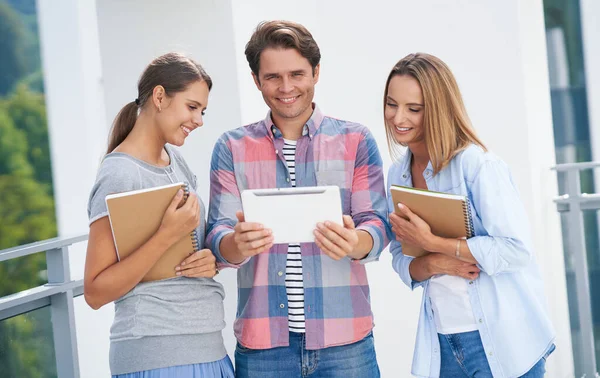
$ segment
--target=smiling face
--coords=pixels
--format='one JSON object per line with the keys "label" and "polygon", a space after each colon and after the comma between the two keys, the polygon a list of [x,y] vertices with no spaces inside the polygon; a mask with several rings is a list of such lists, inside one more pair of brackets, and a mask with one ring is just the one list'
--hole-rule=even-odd
{"label": "smiling face", "polygon": [[417,143],[424,143],[424,120],[425,106],[422,91],[418,81],[410,75],[396,75],[390,80],[385,101],[385,108],[384,115],[386,126],[396,142],[403,145],[409,145]]}
{"label": "smiling face", "polygon": [[315,68],[314,73],[309,61],[305,58],[295,49],[267,48],[260,54],[260,64],[258,76],[253,75],[256,86],[260,90],[265,101],[271,110],[274,123],[279,126],[278,121],[286,122],[300,121],[305,122],[312,114],[312,103],[314,95],[314,88],[319,76],[319,64]]}
{"label": "smiling face", "polygon": [[161,111],[157,113],[157,121],[160,131],[165,142],[173,145],[180,146],[184,144],[185,140],[193,130],[203,125],[203,116],[207,106],[209,91],[208,84],[204,81],[195,81],[187,87],[184,91],[175,93],[172,97],[166,96],[161,106]]}

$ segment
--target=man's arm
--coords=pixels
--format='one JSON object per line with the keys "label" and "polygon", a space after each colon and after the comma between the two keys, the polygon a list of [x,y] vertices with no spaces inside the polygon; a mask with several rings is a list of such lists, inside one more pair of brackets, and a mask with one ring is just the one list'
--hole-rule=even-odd
{"label": "man's arm", "polygon": [[220,268],[225,267],[239,268],[245,261],[230,261],[224,257],[220,247],[222,240],[225,236],[234,232],[234,228],[237,222],[235,215],[237,211],[241,211],[241,201],[239,191],[235,177],[233,156],[227,142],[226,136],[224,134],[216,143],[212,154],[210,176],[210,199],[207,224],[207,233],[205,245],[214,253]]}
{"label": "man's arm", "polygon": [[227,267],[238,268],[248,261],[250,257],[262,252],[267,251],[272,247],[273,238],[269,229],[265,229],[261,224],[245,222],[243,217],[240,194],[235,175],[234,168],[233,155],[223,136],[219,140],[214,148],[211,163],[210,201],[207,228],[206,246],[214,253],[220,268]]}
{"label": "man's arm", "polygon": [[385,185],[382,160],[375,140],[369,130],[365,128],[362,138],[358,145],[352,186],[351,203],[351,214],[361,239],[356,251],[357,256],[363,255],[360,261],[364,263],[377,260],[383,250],[390,243],[390,230],[387,223],[387,207]]}
{"label": "man's arm", "polygon": [[321,250],[332,258],[338,260],[346,256],[364,263],[377,260],[380,254],[389,242],[391,232],[386,221],[387,209],[381,158],[375,141],[369,131],[365,129],[358,144],[351,191],[351,216],[344,216],[344,224],[340,225],[330,222],[318,225],[315,231],[316,243]]}

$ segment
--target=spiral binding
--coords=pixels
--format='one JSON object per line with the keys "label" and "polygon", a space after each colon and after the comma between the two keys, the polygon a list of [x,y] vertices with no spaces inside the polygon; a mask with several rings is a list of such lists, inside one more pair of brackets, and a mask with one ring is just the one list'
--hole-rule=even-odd
{"label": "spiral binding", "polygon": [[464,198],[466,199],[463,202],[463,209],[465,225],[467,236],[466,234],[467,239],[472,237],[474,233],[474,229],[472,216],[470,204],[468,198]]}
{"label": "spiral binding", "polygon": [[[190,233],[191,241],[192,239],[193,252],[196,252],[200,250],[200,242],[198,234],[197,229],[195,229]],[[189,185],[186,182],[183,186],[184,195],[183,198],[186,202],[188,198],[190,193]]]}

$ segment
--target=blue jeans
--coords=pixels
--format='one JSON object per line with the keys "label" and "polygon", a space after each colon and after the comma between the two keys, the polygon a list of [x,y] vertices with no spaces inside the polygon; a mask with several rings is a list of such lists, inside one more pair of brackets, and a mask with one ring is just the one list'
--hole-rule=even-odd
{"label": "blue jeans", "polygon": [[[440,378],[493,378],[482,342],[478,331],[460,333],[447,335],[437,334],[440,342],[441,358],[441,367]],[[546,355],[542,358],[526,373],[519,378],[542,378],[545,373],[545,369]],[[552,348],[548,354],[554,350]]]}
{"label": "blue jeans", "polygon": [[318,378],[322,377],[335,378],[379,378],[380,374],[375,353],[373,335],[370,334],[360,341],[348,345],[338,346],[317,350],[306,350],[304,334],[290,332],[290,347],[280,347],[262,350],[249,349],[241,346],[238,342],[235,353],[235,362],[236,378],[296,378],[305,377]]}

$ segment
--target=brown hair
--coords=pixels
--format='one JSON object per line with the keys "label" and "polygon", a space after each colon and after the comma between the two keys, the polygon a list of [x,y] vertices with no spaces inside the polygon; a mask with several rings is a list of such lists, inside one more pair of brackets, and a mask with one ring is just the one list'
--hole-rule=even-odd
{"label": "brown hair", "polygon": [[[432,166],[436,174],[447,165],[456,154],[466,148],[471,144],[477,144],[485,150],[487,149],[477,136],[471,125],[456,81],[448,66],[437,57],[424,53],[408,54],[394,66],[387,79],[384,94],[384,112],[386,107],[389,85],[392,78],[399,75],[406,75],[416,79],[422,90],[424,102],[424,138]],[[398,145],[394,137],[392,129],[386,122],[386,130],[388,145],[391,154],[394,159],[399,156]]]}
{"label": "brown hair", "polygon": [[176,93],[184,91],[191,84],[197,81],[204,81],[208,84],[209,91],[212,87],[212,81],[210,77],[204,70],[200,64],[182,54],[170,52],[155,59],[146,67],[138,82],[138,97],[133,101],[125,105],[117,115],[114,121],[110,132],[107,153],[111,152],[124,140],[134,127],[138,114],[138,109],[142,109],[153,93],[155,87],[159,85],[163,86],[167,96],[171,96]]}
{"label": "brown hair", "polygon": [[289,21],[277,20],[272,21],[264,21],[259,23],[257,27],[246,46],[245,53],[247,60],[252,71],[258,79],[258,75],[260,64],[260,56],[263,51],[268,48],[296,49],[302,56],[308,60],[312,67],[313,75],[316,67],[319,63],[321,58],[319,47],[311,34],[303,25]]}

